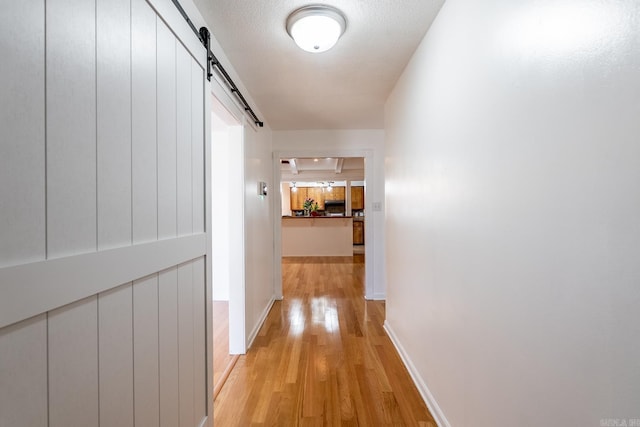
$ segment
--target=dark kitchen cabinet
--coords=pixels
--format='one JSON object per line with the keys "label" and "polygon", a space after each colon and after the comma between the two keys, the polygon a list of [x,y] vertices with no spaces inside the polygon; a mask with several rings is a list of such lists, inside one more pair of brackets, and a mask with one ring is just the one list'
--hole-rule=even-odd
{"label": "dark kitchen cabinet", "polygon": [[353,244],[356,245],[363,245],[364,243],[364,221],[360,220],[354,220],[353,223]]}
{"label": "dark kitchen cabinet", "polygon": [[351,187],[351,196],[352,210],[364,210],[364,186],[357,186],[355,187]]}

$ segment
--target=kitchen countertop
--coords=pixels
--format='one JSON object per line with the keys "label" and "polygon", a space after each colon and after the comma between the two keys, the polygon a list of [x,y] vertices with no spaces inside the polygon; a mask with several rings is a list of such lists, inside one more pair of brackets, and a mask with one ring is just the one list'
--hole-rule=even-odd
{"label": "kitchen countertop", "polygon": [[[324,219],[339,219],[352,218],[356,219],[355,217],[349,216],[282,216],[283,219],[319,219],[317,218]],[[364,219],[364,217],[361,218]]]}

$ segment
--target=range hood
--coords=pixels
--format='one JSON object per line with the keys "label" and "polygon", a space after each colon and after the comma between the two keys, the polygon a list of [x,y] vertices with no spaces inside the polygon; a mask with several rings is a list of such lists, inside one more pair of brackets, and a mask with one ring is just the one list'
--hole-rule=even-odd
{"label": "range hood", "polygon": [[345,216],[345,200],[325,200],[325,209],[326,215],[331,216]]}

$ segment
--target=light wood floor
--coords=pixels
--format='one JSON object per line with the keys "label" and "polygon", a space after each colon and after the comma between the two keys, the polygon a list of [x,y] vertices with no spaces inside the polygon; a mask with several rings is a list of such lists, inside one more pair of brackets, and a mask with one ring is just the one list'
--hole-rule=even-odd
{"label": "light wood floor", "polygon": [[421,426],[436,427],[433,420],[383,328],[384,303],[363,300],[364,263],[362,255],[353,257],[285,258],[283,262],[284,301],[276,302],[252,347],[245,356],[241,356],[214,403],[214,423],[215,427],[252,426]]}
{"label": "light wood floor", "polygon": [[229,306],[227,301],[213,301],[213,340],[214,345],[213,350],[213,368],[214,400],[231,371],[238,357],[229,354]]}

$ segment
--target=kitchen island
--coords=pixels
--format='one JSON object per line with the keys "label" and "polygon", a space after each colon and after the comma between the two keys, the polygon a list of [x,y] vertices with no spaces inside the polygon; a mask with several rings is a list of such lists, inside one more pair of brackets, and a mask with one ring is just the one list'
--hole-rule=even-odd
{"label": "kitchen island", "polygon": [[344,216],[326,216],[308,217],[282,216],[282,256],[353,256],[353,218]]}

